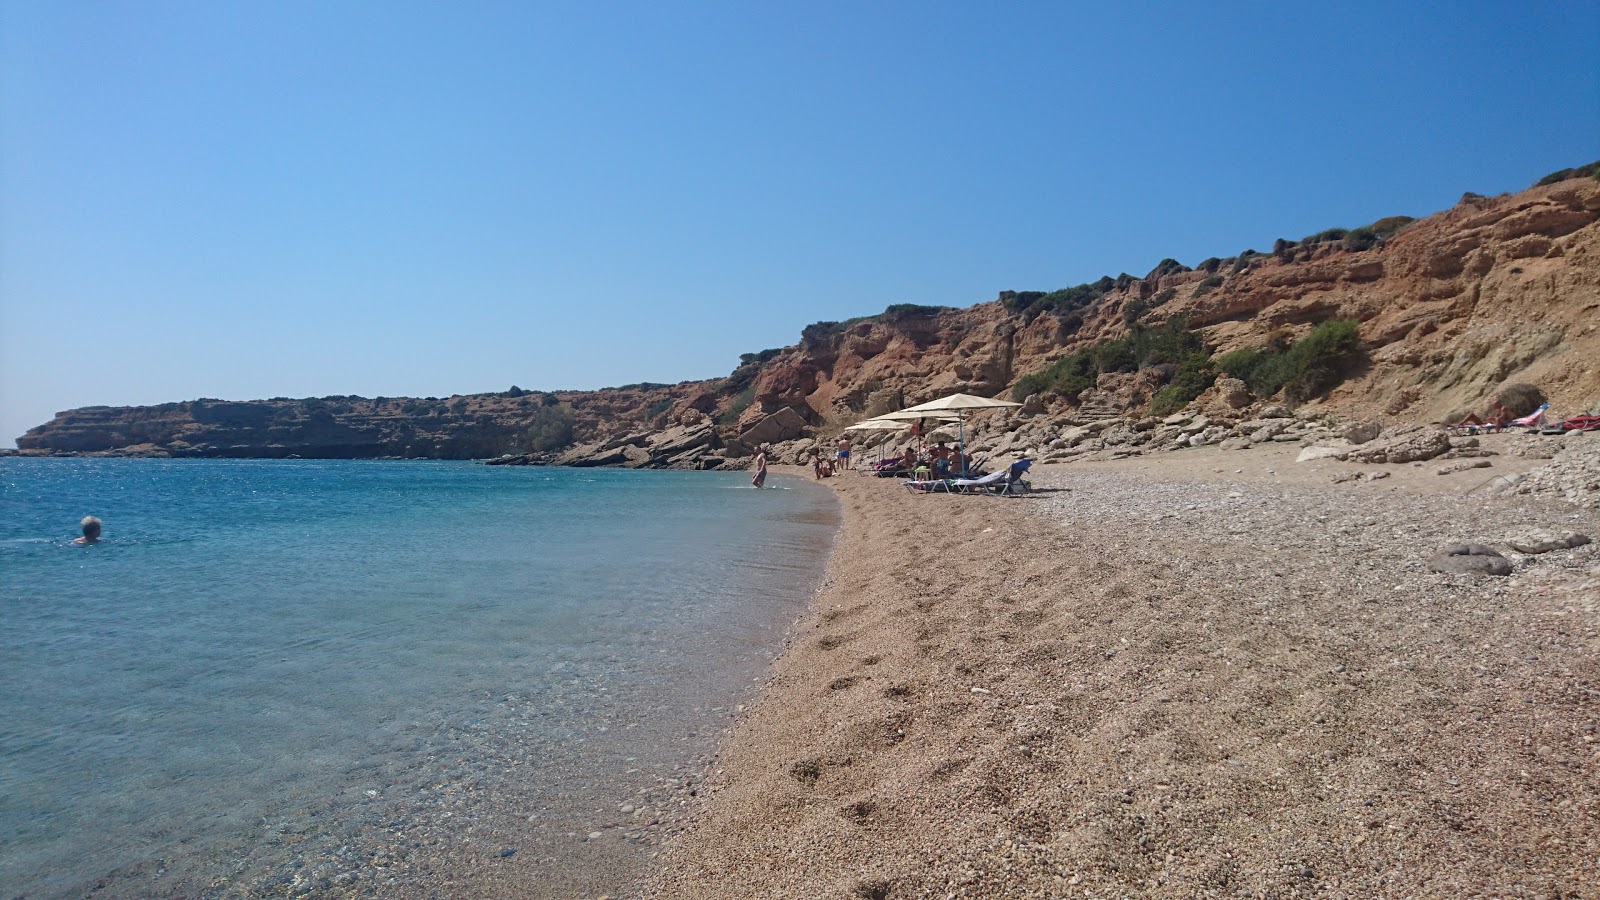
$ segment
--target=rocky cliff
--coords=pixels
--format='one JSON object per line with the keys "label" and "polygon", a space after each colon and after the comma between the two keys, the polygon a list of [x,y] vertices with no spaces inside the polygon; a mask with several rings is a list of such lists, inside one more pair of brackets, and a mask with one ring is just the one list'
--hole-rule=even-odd
{"label": "rocky cliff", "polygon": [[[135,408],[93,407],[67,411],[19,439],[21,452],[273,457],[380,457],[479,458],[519,453],[515,461],[697,468],[737,466],[755,443],[786,441],[826,432],[861,418],[956,391],[995,396],[1078,349],[1125,335],[1130,328],[1182,317],[1213,352],[1284,344],[1330,318],[1358,321],[1364,359],[1336,388],[1306,404],[1313,411],[1427,421],[1483,403],[1508,381],[1539,386],[1559,412],[1600,406],[1600,181],[1585,175],[1495,198],[1466,195],[1455,207],[1419,220],[1387,219],[1351,232],[1337,230],[1187,267],[1167,259],[1144,277],[1125,275],[1054,292],[1003,292],[997,300],[962,309],[896,305],[873,317],[808,325],[795,346],[746,355],[729,377],[671,385],[642,385],[588,392],[508,392],[428,399],[339,397],[232,402],[203,400]],[[1064,415],[1092,405],[1095,418],[1141,415],[1150,396],[1172,374],[1169,368],[1113,378],[1075,396],[1045,393],[1030,400],[1029,412]]]}

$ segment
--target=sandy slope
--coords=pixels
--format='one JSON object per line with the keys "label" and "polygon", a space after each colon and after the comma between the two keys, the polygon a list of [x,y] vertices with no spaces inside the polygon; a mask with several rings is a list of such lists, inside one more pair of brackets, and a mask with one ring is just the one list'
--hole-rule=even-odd
{"label": "sandy slope", "polygon": [[[1209,448],[1120,463],[1084,463],[1036,474],[1041,491],[1022,500],[911,495],[887,480],[834,478],[847,518],[826,585],[762,695],[732,734],[689,828],[668,851],[646,896],[672,898],[777,897],[1438,896],[1600,897],[1600,557],[1594,546],[1521,559],[1513,577],[1481,580],[1429,573],[1423,560],[1449,539],[1499,540],[1528,525],[1600,535],[1595,515],[1544,500],[1461,495],[1493,471],[1437,476],[1431,466],[1394,466],[1385,481],[1330,483],[1344,462],[1292,463],[1294,447],[1224,453]],[[1533,464],[1497,456],[1499,473]]]}

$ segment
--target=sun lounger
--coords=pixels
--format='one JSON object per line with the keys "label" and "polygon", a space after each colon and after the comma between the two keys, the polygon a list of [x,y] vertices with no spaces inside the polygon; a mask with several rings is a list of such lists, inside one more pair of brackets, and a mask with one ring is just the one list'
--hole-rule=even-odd
{"label": "sun lounger", "polygon": [[957,489],[969,492],[982,492],[1000,495],[1015,495],[1028,491],[1028,485],[1021,477],[1032,464],[1031,460],[1023,459],[1013,463],[1005,470],[975,479],[956,479],[951,482]]}
{"label": "sun lounger", "polygon": [[1002,471],[983,476],[975,479],[961,478],[951,481],[955,488],[967,492],[984,492],[1005,487],[1010,472]]}
{"label": "sun lounger", "polygon": [[1549,408],[1549,403],[1544,403],[1532,413],[1526,416],[1513,420],[1508,424],[1512,427],[1525,427],[1537,429],[1542,427],[1545,414]]}

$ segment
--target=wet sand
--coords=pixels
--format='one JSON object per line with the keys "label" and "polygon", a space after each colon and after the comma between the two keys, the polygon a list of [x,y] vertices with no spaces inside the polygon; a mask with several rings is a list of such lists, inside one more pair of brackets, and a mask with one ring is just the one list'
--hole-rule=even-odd
{"label": "wet sand", "polygon": [[[1427,570],[1426,558],[1451,540],[1499,541],[1529,527],[1600,535],[1596,515],[1545,497],[1492,497],[1474,487],[1537,462],[1496,456],[1493,469],[1438,476],[1434,467],[1293,462],[1297,446],[1224,453],[1213,448],[1035,470],[1030,497],[915,496],[891,481],[848,475],[830,480],[846,516],[826,582],[758,698],[736,724],[644,896],[672,898],[1600,896],[1600,553],[1592,546],[1522,558],[1510,578],[1444,576]],[[1339,473],[1381,471],[1389,478],[1332,483]]]}

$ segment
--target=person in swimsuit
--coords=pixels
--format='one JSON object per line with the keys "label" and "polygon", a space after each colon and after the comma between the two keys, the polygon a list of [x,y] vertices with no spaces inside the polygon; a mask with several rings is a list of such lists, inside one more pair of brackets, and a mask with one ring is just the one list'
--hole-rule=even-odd
{"label": "person in swimsuit", "polygon": [[102,521],[93,515],[84,517],[81,521],[82,536],[74,540],[73,544],[84,545],[98,543],[102,528]]}
{"label": "person in swimsuit", "polygon": [[766,447],[759,448],[755,461],[755,473],[752,479],[752,485],[759,489],[764,487],[764,483],[767,476],[767,464]]}
{"label": "person in swimsuit", "polygon": [[837,468],[844,470],[850,469],[850,444],[849,439],[845,437],[840,437],[836,445],[837,449],[836,457],[838,461]]}

